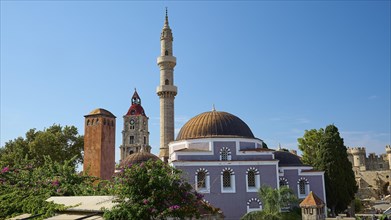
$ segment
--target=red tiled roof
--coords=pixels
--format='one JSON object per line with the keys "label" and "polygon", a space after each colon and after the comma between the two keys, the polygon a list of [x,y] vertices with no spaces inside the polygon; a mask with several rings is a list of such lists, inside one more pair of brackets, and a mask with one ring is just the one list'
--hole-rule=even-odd
{"label": "red tiled roof", "polygon": [[302,207],[322,207],[324,206],[324,202],[315,194],[311,191],[307,197],[301,202],[299,206]]}

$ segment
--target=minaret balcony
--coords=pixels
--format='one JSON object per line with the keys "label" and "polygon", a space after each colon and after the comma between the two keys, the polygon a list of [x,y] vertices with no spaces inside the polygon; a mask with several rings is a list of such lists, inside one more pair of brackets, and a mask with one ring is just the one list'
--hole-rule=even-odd
{"label": "minaret balcony", "polygon": [[176,63],[176,57],[172,56],[160,56],[157,58],[157,62],[158,64],[166,62],[172,63]]}
{"label": "minaret balcony", "polygon": [[158,86],[156,91],[158,94],[164,92],[171,92],[175,94],[177,94],[177,87],[172,85],[160,85],[162,86]]}

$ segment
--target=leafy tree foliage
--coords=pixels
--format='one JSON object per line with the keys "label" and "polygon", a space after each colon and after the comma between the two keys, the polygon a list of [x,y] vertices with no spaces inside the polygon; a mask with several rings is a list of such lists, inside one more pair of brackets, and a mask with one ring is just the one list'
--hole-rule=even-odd
{"label": "leafy tree foliage", "polygon": [[5,143],[4,147],[0,148],[0,167],[8,166],[12,167],[19,164],[27,157],[35,167],[44,164],[44,156],[49,156],[54,161],[61,163],[66,160],[69,160],[75,156],[75,160],[71,160],[74,165],[83,161],[83,149],[84,141],[83,136],[79,135],[76,127],[72,126],[67,126],[63,127],[55,124],[50,127],[41,131],[36,131],[36,129],[30,129],[26,134],[25,138],[20,137]]}
{"label": "leafy tree foliage", "polygon": [[275,189],[269,186],[262,186],[258,193],[263,205],[263,211],[256,211],[248,213],[240,219],[245,220],[276,220],[301,219],[301,216],[293,212],[291,213],[282,213],[281,210],[282,208],[291,207],[297,203],[297,199],[292,190],[285,186],[278,188],[280,189]]}
{"label": "leafy tree foliage", "polygon": [[38,214],[42,214],[41,218],[53,215],[55,211],[64,209],[64,207],[45,200],[52,196],[99,195],[103,195],[108,193],[105,187],[104,182],[96,183],[97,178],[92,177],[76,173],[74,164],[76,158],[66,161],[62,164],[53,161],[48,157],[44,157],[44,161],[42,165],[38,167],[33,166],[31,160],[23,160],[18,164],[14,166],[9,166],[3,167],[0,173],[0,219],[2,219],[24,213]]}
{"label": "leafy tree foliage", "polygon": [[324,133],[324,129],[320,128],[319,130],[314,129],[308,130],[306,130],[303,137],[302,138],[298,138],[298,143],[299,143],[298,147],[303,153],[302,157],[301,159],[304,164],[312,164],[314,158],[318,158],[318,154],[320,147],[321,141]]}
{"label": "leafy tree foliage", "polygon": [[143,163],[130,165],[122,170],[115,178],[113,193],[118,196],[118,204],[109,211],[105,211],[104,218],[106,219],[162,219],[168,217],[175,217],[179,218],[192,217],[200,217],[200,211],[213,212],[213,210],[203,202],[202,195],[194,191],[190,184],[181,179],[180,171],[166,164],[159,160],[155,161],[150,161]]}
{"label": "leafy tree foliage", "polygon": [[303,152],[303,161],[317,169],[325,171],[325,180],[327,204],[330,209],[333,216],[337,213],[344,211],[354,198],[354,195],[357,190],[354,174],[352,170],[352,166],[347,157],[347,150],[336,126],[332,125],[329,125],[324,129],[306,131],[303,138],[299,138],[299,147]]}

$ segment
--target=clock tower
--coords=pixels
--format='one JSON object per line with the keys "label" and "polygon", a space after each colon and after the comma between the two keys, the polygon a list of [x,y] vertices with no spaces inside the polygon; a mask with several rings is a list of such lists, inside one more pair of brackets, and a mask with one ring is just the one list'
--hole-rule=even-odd
{"label": "clock tower", "polygon": [[141,104],[141,100],[136,90],[135,91],[131,100],[131,105],[127,113],[123,117],[124,121],[124,125],[122,133],[122,144],[120,147],[121,157],[121,161],[125,159],[128,155],[139,152],[150,152],[151,148],[149,144],[148,117],[147,117]]}

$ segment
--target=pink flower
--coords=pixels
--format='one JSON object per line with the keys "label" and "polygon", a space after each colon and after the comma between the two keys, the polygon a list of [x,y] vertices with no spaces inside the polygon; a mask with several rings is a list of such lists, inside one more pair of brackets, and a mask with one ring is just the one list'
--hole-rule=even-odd
{"label": "pink flower", "polygon": [[174,206],[170,206],[169,208],[171,211],[179,209],[181,207],[178,205],[172,205]]}
{"label": "pink flower", "polygon": [[4,167],[1,172],[1,173],[5,173],[9,171],[9,167],[7,166],[8,167]]}
{"label": "pink flower", "polygon": [[52,186],[59,186],[59,181],[58,180],[54,180],[53,182],[52,180]]}
{"label": "pink flower", "polygon": [[148,204],[148,200],[146,199],[144,199],[143,202],[145,205]]}

